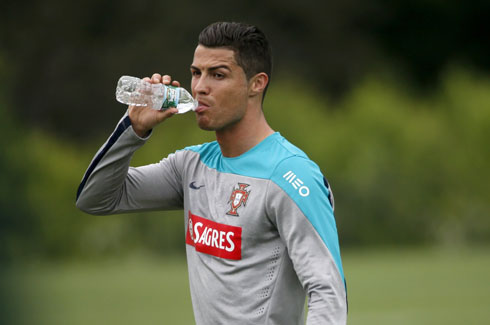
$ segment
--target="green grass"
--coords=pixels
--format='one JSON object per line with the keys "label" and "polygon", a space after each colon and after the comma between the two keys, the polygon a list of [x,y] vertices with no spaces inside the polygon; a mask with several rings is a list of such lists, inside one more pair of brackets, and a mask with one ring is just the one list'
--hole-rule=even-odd
{"label": "green grass", "polygon": [[0,292],[9,292],[9,297],[2,304],[7,311],[8,321],[4,324],[68,325],[89,324],[93,325],[100,324],[193,324],[194,320],[192,313],[185,260],[173,257],[156,261],[144,258],[140,258],[123,261],[114,261],[106,263],[78,264],[42,264],[16,267],[5,272],[1,279],[7,279],[0,288]]}
{"label": "green grass", "polygon": [[[193,319],[184,258],[169,257],[160,259],[136,258],[120,261],[78,264],[70,263],[59,264],[33,263],[1,270],[0,293],[1,299],[0,315],[2,324],[70,325],[85,324],[193,324]],[[490,250],[481,248],[458,250],[375,250],[344,252],[343,261],[348,284],[349,302],[348,324],[490,324]]]}
{"label": "green grass", "polygon": [[348,279],[349,299],[349,324],[456,324],[490,324],[490,251],[486,249],[471,250],[467,250],[370,252],[347,254],[344,263]]}

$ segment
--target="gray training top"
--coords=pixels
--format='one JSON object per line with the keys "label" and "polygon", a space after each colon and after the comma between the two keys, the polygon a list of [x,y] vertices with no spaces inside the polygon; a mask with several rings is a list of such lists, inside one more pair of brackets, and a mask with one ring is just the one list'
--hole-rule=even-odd
{"label": "gray training top", "polygon": [[303,324],[305,295],[309,297],[307,324],[345,324],[347,311],[346,292],[333,209],[333,197],[328,184],[315,163],[278,133],[274,133],[241,156],[229,158],[223,156],[216,141],[178,151],[157,163],[136,168],[129,167],[132,154],[148,140],[140,138],[133,131],[129,117],[125,114],[111,136],[94,157],[81,182],[77,195],[77,206],[84,211],[93,214],[110,214],[146,210],[184,209],[186,232],[186,251],[191,294],[196,324],[222,324]]}

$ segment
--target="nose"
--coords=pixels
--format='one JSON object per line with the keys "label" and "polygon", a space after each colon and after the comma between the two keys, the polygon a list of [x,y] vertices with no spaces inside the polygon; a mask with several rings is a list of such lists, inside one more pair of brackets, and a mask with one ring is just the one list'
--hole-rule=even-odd
{"label": "nose", "polygon": [[210,89],[205,77],[205,76],[202,75],[197,78],[192,79],[192,86],[193,96],[196,97],[196,95],[205,95],[209,94]]}

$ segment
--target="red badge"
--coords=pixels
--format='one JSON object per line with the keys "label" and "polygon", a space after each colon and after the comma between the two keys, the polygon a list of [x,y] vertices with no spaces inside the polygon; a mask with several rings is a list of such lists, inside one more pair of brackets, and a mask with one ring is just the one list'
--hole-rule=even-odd
{"label": "red badge", "polygon": [[238,217],[237,209],[242,206],[246,206],[246,203],[248,199],[250,192],[250,191],[245,190],[249,185],[250,184],[238,183],[239,188],[234,188],[229,200],[228,203],[231,203],[231,209],[226,213],[227,215],[236,216]]}
{"label": "red badge", "polygon": [[242,228],[219,223],[194,215],[189,210],[188,224],[186,238],[186,244],[190,245],[195,247],[196,251],[222,258],[234,260],[241,260]]}

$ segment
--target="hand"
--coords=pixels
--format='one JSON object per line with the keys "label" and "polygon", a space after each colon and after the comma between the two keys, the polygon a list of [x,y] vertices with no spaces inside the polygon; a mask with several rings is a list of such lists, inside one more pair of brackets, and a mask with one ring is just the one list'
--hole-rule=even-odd
{"label": "hand", "polygon": [[[129,117],[131,121],[133,129],[138,136],[143,137],[147,136],[150,130],[160,123],[178,112],[177,108],[172,108],[162,111],[153,109],[147,106],[129,106]],[[168,75],[161,76],[159,73],[153,74],[151,79],[147,77],[143,78],[144,81],[154,84],[161,83],[167,85],[172,84],[173,86],[180,87],[180,83],[177,81],[171,81],[171,77]]]}

